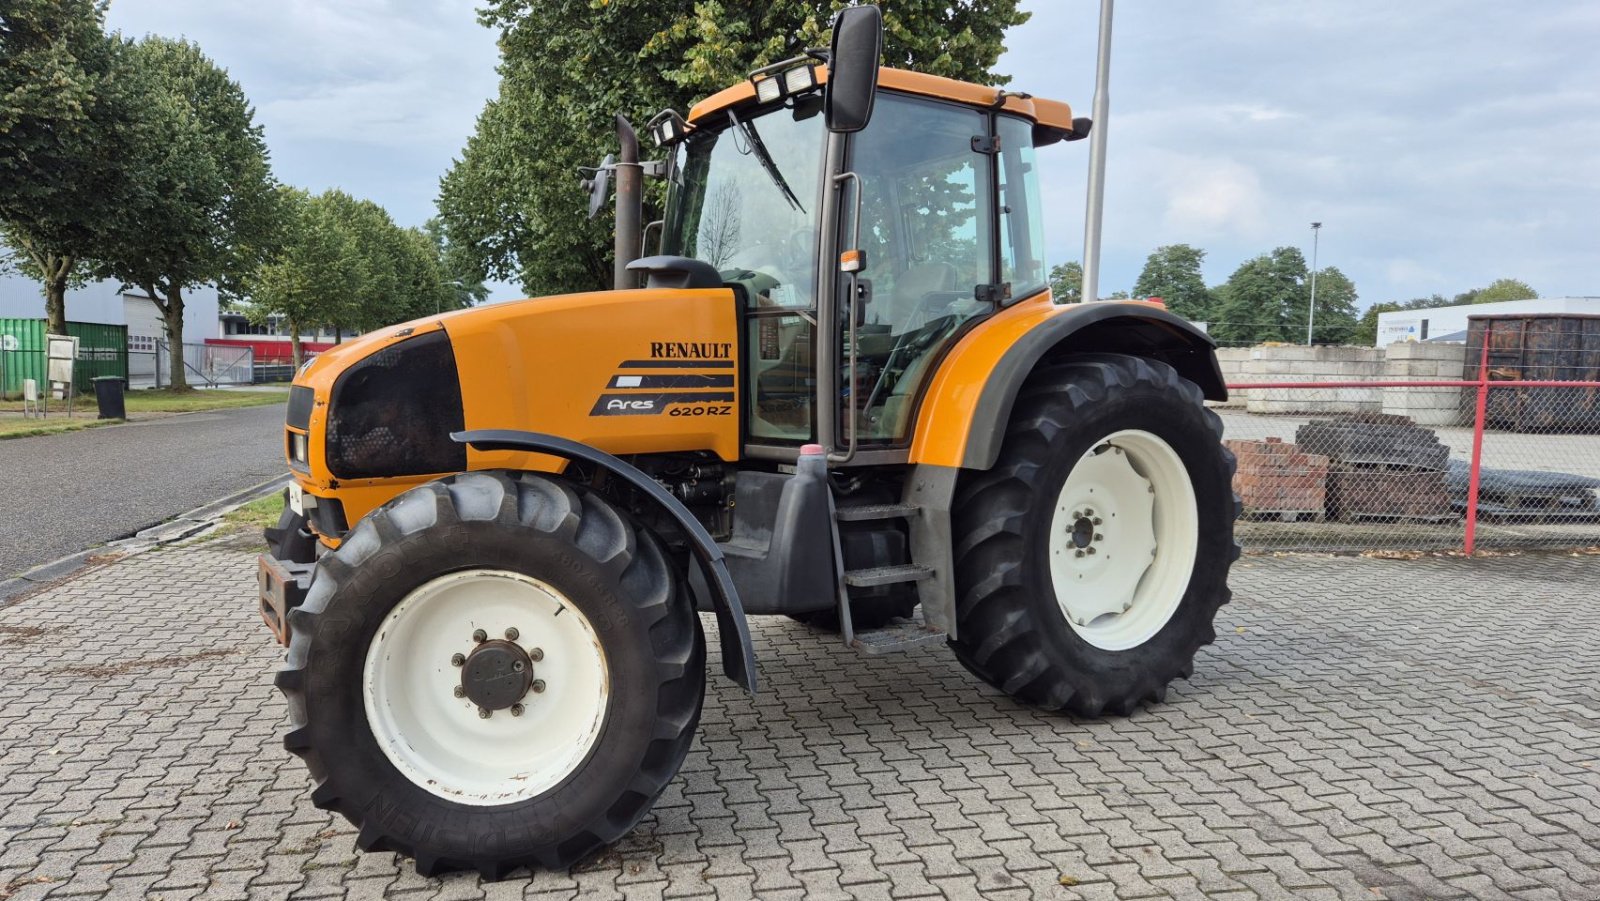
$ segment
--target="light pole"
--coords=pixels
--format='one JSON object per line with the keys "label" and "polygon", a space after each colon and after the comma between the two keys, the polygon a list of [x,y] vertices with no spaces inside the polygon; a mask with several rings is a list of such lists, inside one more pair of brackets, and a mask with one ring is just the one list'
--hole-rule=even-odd
{"label": "light pole", "polygon": [[1108,90],[1112,18],[1114,0],[1102,0],[1099,25],[1096,88],[1093,100],[1093,125],[1089,136],[1090,142],[1089,174],[1086,209],[1084,261],[1081,300],[1085,302],[1097,301],[1105,171],[1105,162],[1109,100]]}
{"label": "light pole", "polygon": [[1312,222],[1311,226],[1313,233],[1313,257],[1311,271],[1310,301],[1308,317],[1307,346],[1313,346],[1313,331],[1315,312],[1318,239],[1322,222]]}

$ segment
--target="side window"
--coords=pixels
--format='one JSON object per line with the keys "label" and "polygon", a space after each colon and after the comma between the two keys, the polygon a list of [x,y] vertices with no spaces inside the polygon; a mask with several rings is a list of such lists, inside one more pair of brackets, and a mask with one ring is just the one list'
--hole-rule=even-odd
{"label": "side window", "polygon": [[1000,237],[1001,281],[1010,284],[1012,298],[1025,297],[1044,288],[1048,278],[1044,255],[1043,227],[1038,174],[1031,122],[1001,115],[996,129],[1001,141],[1000,165]]}
{"label": "side window", "polygon": [[862,178],[862,244],[869,258],[865,276],[872,284],[872,296],[858,330],[855,385],[844,385],[842,428],[849,429],[848,417],[856,417],[859,436],[868,441],[900,442],[908,435],[920,390],[940,352],[968,320],[991,311],[993,305],[975,300],[976,288],[993,282],[993,157],[973,149],[973,138],[989,133],[988,116],[973,109],[880,93],[870,126],[852,139],[851,168]]}

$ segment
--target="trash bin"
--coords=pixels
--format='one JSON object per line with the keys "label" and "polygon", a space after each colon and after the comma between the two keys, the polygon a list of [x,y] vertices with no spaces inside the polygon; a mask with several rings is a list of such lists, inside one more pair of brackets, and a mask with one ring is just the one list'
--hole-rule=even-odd
{"label": "trash bin", "polygon": [[103,376],[90,379],[94,384],[98,408],[98,419],[126,419],[126,414],[124,394],[125,380],[119,376]]}

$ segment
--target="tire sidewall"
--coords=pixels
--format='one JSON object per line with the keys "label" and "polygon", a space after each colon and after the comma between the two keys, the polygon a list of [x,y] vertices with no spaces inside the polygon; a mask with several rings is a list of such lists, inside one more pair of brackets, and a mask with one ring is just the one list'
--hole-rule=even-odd
{"label": "tire sidewall", "polygon": [[[1111,696],[1122,694],[1128,685],[1117,680],[1132,680],[1149,669],[1152,659],[1188,660],[1192,657],[1197,632],[1210,639],[1215,598],[1225,590],[1227,572],[1232,559],[1233,494],[1229,466],[1207,417],[1215,415],[1201,405],[1164,386],[1140,382],[1130,386],[1112,387],[1103,399],[1079,408],[1069,425],[1050,436],[1049,459],[1039,474],[1035,498],[1022,519],[1026,580],[1039,589],[1028,593],[1032,612],[1053,659],[1093,674]],[[1139,646],[1113,651],[1092,645],[1072,628],[1061,609],[1050,567],[1050,533],[1057,497],[1076,463],[1108,436],[1122,430],[1142,430],[1161,438],[1176,452],[1188,472],[1195,496],[1198,531],[1195,562],[1181,601],[1162,628]]]}
{"label": "tire sidewall", "polygon": [[[324,761],[349,808],[363,811],[363,826],[412,844],[426,845],[442,855],[466,859],[520,855],[568,841],[583,824],[605,819],[626,782],[644,766],[658,720],[657,695],[667,676],[657,671],[650,622],[643,621],[643,612],[616,600],[625,596],[618,567],[598,563],[561,537],[518,523],[499,521],[445,522],[446,504],[441,503],[438,526],[388,540],[359,566],[343,569],[336,599],[319,616],[309,643],[305,699],[317,744],[342,750]],[[374,637],[391,610],[414,589],[444,574],[477,568],[502,569],[537,578],[563,594],[588,620],[600,642],[607,669],[608,694],[604,723],[590,753],[560,784],[535,798],[495,807],[455,804],[413,783],[386,757],[368,722],[364,699],[364,665]],[[637,541],[655,541],[648,533],[637,532]]]}

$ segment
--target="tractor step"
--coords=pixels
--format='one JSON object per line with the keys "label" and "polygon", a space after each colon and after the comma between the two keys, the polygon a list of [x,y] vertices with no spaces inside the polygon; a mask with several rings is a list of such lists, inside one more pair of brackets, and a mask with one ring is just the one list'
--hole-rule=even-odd
{"label": "tractor step", "polygon": [[919,646],[945,642],[947,636],[943,630],[930,631],[923,622],[904,622],[877,629],[857,632],[851,647],[862,654],[879,655],[908,650]]}
{"label": "tractor step", "polygon": [[918,564],[905,564],[846,571],[844,575],[844,583],[850,587],[862,588],[909,582],[923,581],[932,577],[934,572],[932,567]]}
{"label": "tractor step", "polygon": [[836,519],[841,522],[850,522],[880,520],[899,518],[909,518],[919,514],[921,507],[911,504],[871,504],[848,507],[841,507],[836,510]]}

